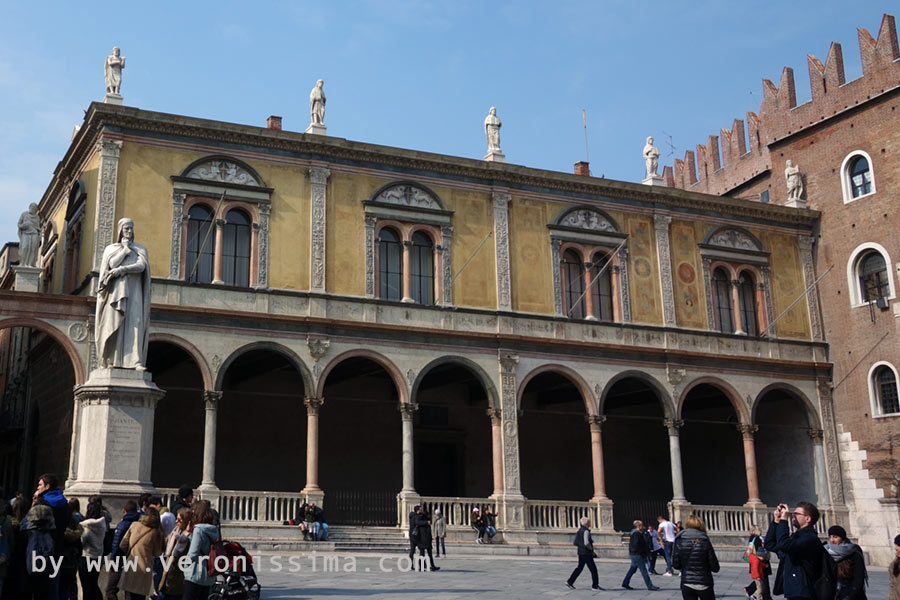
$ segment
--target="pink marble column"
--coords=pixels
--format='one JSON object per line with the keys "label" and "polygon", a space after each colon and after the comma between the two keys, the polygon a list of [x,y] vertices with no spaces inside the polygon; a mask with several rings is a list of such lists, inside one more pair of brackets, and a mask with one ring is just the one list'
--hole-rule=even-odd
{"label": "pink marble column", "polygon": [[222,260],[224,228],[225,222],[223,219],[216,219],[215,223],[216,227],[215,236],[214,273],[212,283],[217,284],[223,284],[223,267]]}
{"label": "pink marble column", "polygon": [[586,419],[590,426],[593,474],[594,488],[594,496],[591,501],[602,500],[607,498],[605,491],[605,477],[603,461],[602,438],[602,424],[607,418],[603,415],[587,415]]}
{"label": "pink marble column", "polygon": [[403,295],[402,302],[413,303],[414,301],[411,295],[410,266],[410,258],[412,242],[408,240],[402,242],[403,248],[403,266],[402,281]]}
{"label": "pink marble column", "polygon": [[205,408],[205,416],[203,462],[203,468],[201,486],[203,490],[217,489],[215,482],[216,449],[217,439],[217,408],[223,394],[221,391],[207,391],[203,393]]}
{"label": "pink marble column", "polygon": [[746,333],[743,324],[742,316],[740,308],[741,307],[740,298],[740,280],[732,280],[732,299],[734,320],[735,332],[737,334],[742,334]]}
{"label": "pink marble column", "polygon": [[501,409],[491,408],[486,411],[491,420],[492,438],[493,486],[493,495],[497,496],[503,493],[504,489],[503,476],[503,457],[501,421],[501,417],[502,413]]}
{"label": "pink marble column", "polygon": [[596,316],[594,315],[592,275],[590,262],[586,262],[584,265],[584,278],[586,291],[584,296],[585,306],[585,318],[589,320],[596,320]]}
{"label": "pink marble column", "polygon": [[755,453],[754,433],[759,429],[754,425],[741,425],[740,428],[742,434],[746,475],[748,488],[748,499],[747,504],[762,504],[761,500],[759,496],[758,475]]}
{"label": "pink marble column", "polygon": [[320,408],[324,402],[324,398],[307,398],[303,401],[307,409],[307,441],[306,464],[306,485],[303,491],[306,493],[311,492],[321,492],[318,482],[318,443],[319,433],[318,429]]}

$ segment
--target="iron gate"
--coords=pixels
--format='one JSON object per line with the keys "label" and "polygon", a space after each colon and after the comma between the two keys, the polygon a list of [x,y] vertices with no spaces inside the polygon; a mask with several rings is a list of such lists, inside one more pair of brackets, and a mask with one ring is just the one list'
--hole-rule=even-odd
{"label": "iron gate", "polygon": [[397,526],[397,491],[386,490],[328,489],[326,493],[325,500],[325,514],[329,524],[360,526]]}

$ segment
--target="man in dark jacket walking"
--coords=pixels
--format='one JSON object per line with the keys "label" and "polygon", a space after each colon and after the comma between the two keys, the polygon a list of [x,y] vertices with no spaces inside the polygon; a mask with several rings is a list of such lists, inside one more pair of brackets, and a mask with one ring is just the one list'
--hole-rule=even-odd
{"label": "man in dark jacket walking", "polygon": [[[819,511],[814,504],[800,501],[793,511],[785,504],[780,504],[773,513],[774,519],[770,525],[764,541],[765,547],[776,553],[780,558],[773,590],[774,595],[784,595],[786,600],[813,598],[813,592],[809,586],[822,576],[822,555],[825,551],[815,530],[815,525],[819,518]],[[797,530],[791,536],[788,519],[791,519]]]}
{"label": "man in dark jacket walking", "polygon": [[578,564],[566,582],[566,586],[570,589],[575,589],[574,584],[575,580],[579,577],[585,566],[587,566],[591,574],[592,580],[592,589],[596,591],[601,591],[604,589],[599,586],[598,574],[594,559],[596,555],[594,550],[592,537],[590,533],[591,521],[586,517],[582,517],[580,521],[581,526],[577,532],[573,543],[577,548]]}
{"label": "man in dark jacket walking", "polygon": [[630,534],[629,541],[629,556],[631,560],[631,565],[622,583],[623,589],[635,589],[630,586],[631,578],[638,569],[641,573],[645,584],[648,590],[658,590],[660,588],[652,584],[647,569],[647,559],[650,553],[646,538],[642,530],[643,523],[639,520],[634,520],[633,525],[634,527]]}
{"label": "man in dark jacket walking", "polygon": [[[64,532],[71,518],[71,514],[67,500],[58,488],[59,482],[55,474],[47,473],[40,476],[34,497],[34,505],[44,505],[50,507],[54,520],[55,527],[50,531],[54,548],[53,555],[57,557],[62,556],[64,552]],[[50,600],[59,600],[59,585],[60,581],[58,577],[53,577],[50,582]]]}

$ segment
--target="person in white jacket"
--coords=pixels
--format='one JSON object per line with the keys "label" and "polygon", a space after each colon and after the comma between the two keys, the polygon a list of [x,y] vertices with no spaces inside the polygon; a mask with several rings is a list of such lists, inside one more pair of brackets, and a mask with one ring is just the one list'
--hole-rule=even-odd
{"label": "person in white jacket", "polygon": [[100,571],[99,564],[95,563],[97,568],[90,568],[88,561],[92,558],[91,562],[99,561],[103,554],[104,539],[107,531],[107,524],[104,516],[101,500],[98,498],[88,504],[85,514],[85,518],[81,523],[84,530],[81,537],[82,545],[82,556],[79,563],[79,576],[83,593],[83,600],[102,600],[102,593],[99,587],[98,582]]}

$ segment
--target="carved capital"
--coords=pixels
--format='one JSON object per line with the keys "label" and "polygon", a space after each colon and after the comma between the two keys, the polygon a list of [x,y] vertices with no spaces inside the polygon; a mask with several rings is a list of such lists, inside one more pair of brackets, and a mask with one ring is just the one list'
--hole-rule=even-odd
{"label": "carved capital", "polygon": [[667,231],[672,219],[672,217],[667,215],[656,214],[653,216],[655,229],[658,231]]}
{"label": "carved capital", "polygon": [[104,138],[99,141],[97,145],[98,150],[102,156],[106,157],[119,158],[121,149],[123,145],[123,142],[119,140],[112,140]]}
{"label": "carved capital", "polygon": [[807,432],[812,440],[814,445],[822,445],[824,438],[824,431],[820,429],[809,428]]}
{"label": "carved capital", "polygon": [[402,245],[406,248],[410,248],[413,246],[413,242],[410,240],[403,240]]}
{"label": "carved capital", "polygon": [[315,362],[318,362],[326,353],[330,345],[330,340],[327,338],[307,337],[307,345],[311,356]]}
{"label": "carved capital", "polygon": [[811,250],[814,241],[811,236],[798,236],[798,245],[801,250],[807,252]]}
{"label": "carved capital", "polygon": [[218,228],[222,228],[224,227],[226,223],[225,219],[224,219],[218,218],[220,219],[215,219],[215,223],[217,227]]}
{"label": "carved capital", "polygon": [[206,410],[214,411],[217,410],[218,403],[222,399],[223,395],[223,391],[205,390],[203,393],[203,397],[205,405]]}
{"label": "carved capital", "polygon": [[510,354],[501,354],[498,359],[501,367],[501,372],[504,374],[515,374],[516,368],[520,358],[516,355]]}
{"label": "carved capital", "polygon": [[315,185],[325,185],[329,176],[330,176],[331,172],[329,169],[318,167],[309,167],[309,174],[311,183]]}
{"label": "carved capital", "polygon": [[601,431],[602,424],[608,419],[605,415],[586,415],[585,420],[589,425],[592,432],[596,431],[597,432]]}
{"label": "carved capital", "polygon": [[743,440],[753,440],[755,432],[758,431],[758,426],[754,425],[744,424],[740,424],[740,430]]}
{"label": "carved capital", "polygon": [[680,428],[682,427],[684,423],[683,420],[665,419],[664,421],[664,425],[667,429],[670,436],[678,436]]}
{"label": "carved capital", "polygon": [[490,417],[492,426],[500,426],[502,417],[502,410],[498,408],[491,408],[486,410],[486,414]]}
{"label": "carved capital", "polygon": [[684,379],[686,375],[686,369],[682,368],[674,368],[670,366],[667,366],[666,373],[667,380],[670,384],[674,386],[678,386]]}
{"label": "carved capital", "polygon": [[413,419],[415,413],[419,408],[418,404],[415,404],[402,402],[398,404],[398,409],[401,413],[401,416],[404,421]]}
{"label": "carved capital", "polygon": [[320,409],[324,402],[324,398],[304,398],[304,404],[307,409],[307,414],[311,416],[318,415]]}

